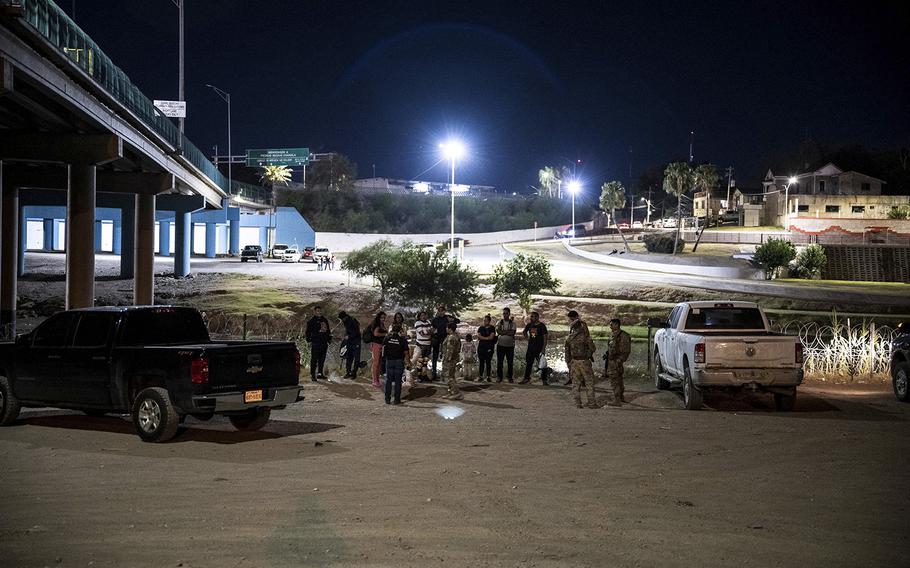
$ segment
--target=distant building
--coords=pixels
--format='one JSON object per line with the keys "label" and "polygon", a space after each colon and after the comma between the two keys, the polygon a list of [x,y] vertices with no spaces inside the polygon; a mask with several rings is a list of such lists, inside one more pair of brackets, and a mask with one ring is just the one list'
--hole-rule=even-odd
{"label": "distant building", "polygon": [[[451,186],[447,183],[397,179],[380,177],[354,180],[354,190],[370,193],[386,193],[406,195],[412,194],[417,195],[449,195]],[[491,186],[464,184],[455,184],[455,194],[478,197],[495,193],[495,187]]]}

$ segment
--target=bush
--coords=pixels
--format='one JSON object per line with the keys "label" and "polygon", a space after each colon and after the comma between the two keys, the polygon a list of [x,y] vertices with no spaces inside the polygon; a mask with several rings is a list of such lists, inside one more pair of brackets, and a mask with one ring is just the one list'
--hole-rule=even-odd
{"label": "bush", "polygon": [[897,220],[910,219],[910,206],[896,206],[891,209],[888,213],[888,218]]}
{"label": "bush", "polygon": [[516,299],[526,314],[531,310],[531,295],[539,293],[544,290],[549,290],[555,292],[561,282],[552,276],[550,268],[550,263],[545,257],[538,255],[528,255],[520,253],[509,260],[496,266],[491,280],[494,285],[493,297],[511,297]]}
{"label": "bush", "polygon": [[772,279],[778,276],[780,269],[787,266],[796,256],[795,246],[788,240],[780,239],[769,239],[767,242],[756,248],[756,252],[753,256],[753,262],[761,267],[765,269],[766,279]]}
{"label": "bush", "polygon": [[[674,246],[675,232],[662,232],[658,233],[645,234],[642,239],[648,252],[672,254]],[[685,242],[681,237],[676,246],[676,253],[681,252],[684,246]]]}
{"label": "bush", "polygon": [[816,244],[812,244],[800,251],[795,260],[794,267],[794,271],[799,278],[810,279],[818,279],[827,262],[826,254],[824,248],[820,245]]}

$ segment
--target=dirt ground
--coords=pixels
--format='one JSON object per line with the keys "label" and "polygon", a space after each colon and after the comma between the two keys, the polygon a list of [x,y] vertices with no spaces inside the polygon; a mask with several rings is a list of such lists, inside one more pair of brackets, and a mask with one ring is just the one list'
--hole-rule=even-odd
{"label": "dirt ground", "polygon": [[685,412],[676,393],[657,392],[645,384],[629,384],[623,409],[576,410],[567,387],[467,384],[460,417],[446,420],[436,412],[449,405],[434,385],[411,389],[403,406],[387,406],[369,383],[306,383],[306,401],[274,414],[272,422],[259,433],[235,433],[224,418],[201,423],[190,418],[171,444],[143,444],[123,417],[94,418],[67,411],[27,410],[16,424],[0,431],[0,558],[3,566],[187,567],[348,566],[903,566],[910,564],[906,475],[910,408],[881,387],[804,387],[794,413],[775,413],[768,396],[709,397],[705,411]]}

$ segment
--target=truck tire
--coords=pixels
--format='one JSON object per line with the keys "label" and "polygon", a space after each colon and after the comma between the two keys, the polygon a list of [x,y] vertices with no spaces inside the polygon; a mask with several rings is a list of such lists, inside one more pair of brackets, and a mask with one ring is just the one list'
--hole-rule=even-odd
{"label": "truck tire", "polygon": [[701,408],[703,404],[703,396],[701,391],[696,388],[691,379],[691,373],[687,362],[684,367],[684,374],[683,395],[685,408],[688,410],[697,410]]}
{"label": "truck tire", "polygon": [[18,400],[14,394],[8,377],[0,375],[0,426],[6,426],[12,424],[18,417],[21,408]]}
{"label": "truck tire", "polygon": [[910,363],[905,361],[903,362],[894,363],[892,373],[892,381],[895,394],[898,400],[902,402],[910,402],[910,377]]}
{"label": "truck tire", "polygon": [[791,394],[774,393],[775,410],[783,412],[788,412],[793,410],[795,406],[796,396],[796,389],[793,387]]}
{"label": "truck tire", "polygon": [[141,391],[136,398],[132,408],[132,419],[138,435],[144,441],[154,443],[164,442],[174,437],[180,422],[179,416],[171,402],[165,389],[158,387],[150,387]]}
{"label": "truck tire", "polygon": [[269,420],[271,409],[267,408],[257,408],[241,415],[233,415],[229,416],[229,420],[237,430],[249,432],[260,430]]}
{"label": "truck tire", "polygon": [[670,382],[660,376],[664,371],[661,363],[659,353],[655,349],[652,366],[652,370],[655,387],[659,390],[665,390],[669,389],[671,385]]}

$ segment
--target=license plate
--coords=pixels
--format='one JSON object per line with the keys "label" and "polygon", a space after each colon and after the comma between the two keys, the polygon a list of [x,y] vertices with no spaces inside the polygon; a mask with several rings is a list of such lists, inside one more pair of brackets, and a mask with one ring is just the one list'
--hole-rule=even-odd
{"label": "license plate", "polygon": [[244,392],[244,403],[258,402],[263,400],[263,389],[247,391]]}

